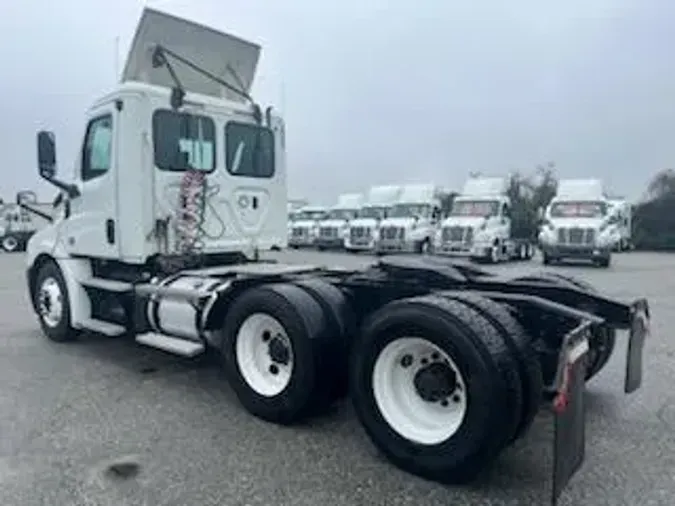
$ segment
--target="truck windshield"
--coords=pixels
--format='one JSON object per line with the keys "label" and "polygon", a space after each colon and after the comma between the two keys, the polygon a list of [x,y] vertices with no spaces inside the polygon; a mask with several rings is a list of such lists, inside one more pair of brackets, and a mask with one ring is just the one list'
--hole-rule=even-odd
{"label": "truck windshield", "polygon": [[317,221],[323,219],[326,213],[323,211],[299,211],[295,216],[295,221]]}
{"label": "truck windshield", "polygon": [[359,212],[359,218],[376,219],[382,219],[386,216],[387,207],[370,206],[362,208]]}
{"label": "truck windshield", "polygon": [[348,220],[352,219],[356,216],[357,212],[355,210],[339,209],[329,210],[324,219],[333,220]]}
{"label": "truck windshield", "polygon": [[558,202],[553,204],[550,211],[551,217],[556,218],[582,217],[587,218],[599,218],[605,216],[607,213],[607,205],[602,202],[569,201],[567,202]]}
{"label": "truck windshield", "polygon": [[499,203],[496,201],[475,200],[477,201],[457,201],[453,204],[450,216],[481,217],[493,216],[498,214]]}
{"label": "truck windshield", "polygon": [[425,204],[397,204],[392,207],[388,217],[393,218],[401,218],[416,217],[427,217],[430,212],[430,206]]}

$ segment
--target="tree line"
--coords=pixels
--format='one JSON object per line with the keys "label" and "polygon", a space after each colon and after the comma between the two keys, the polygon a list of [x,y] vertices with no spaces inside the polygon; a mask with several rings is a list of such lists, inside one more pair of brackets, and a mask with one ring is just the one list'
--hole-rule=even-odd
{"label": "tree line", "polygon": [[[633,204],[632,239],[635,249],[661,251],[675,251],[675,169],[666,169],[657,173],[646,188],[645,194],[641,200]],[[539,209],[547,206],[556,193],[558,181],[554,163],[550,162],[536,166],[532,172],[513,171],[509,176],[508,194],[512,203],[511,209],[513,233],[518,236],[536,238],[539,222]],[[450,193],[444,197],[442,204],[444,213],[449,212],[457,193]]]}

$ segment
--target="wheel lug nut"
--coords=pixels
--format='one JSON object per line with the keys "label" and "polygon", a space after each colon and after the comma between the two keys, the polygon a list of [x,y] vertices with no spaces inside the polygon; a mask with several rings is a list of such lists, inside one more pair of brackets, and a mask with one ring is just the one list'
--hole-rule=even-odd
{"label": "wheel lug nut", "polygon": [[444,399],[440,401],[441,406],[443,407],[447,407],[449,404],[447,400],[448,399]]}
{"label": "wheel lug nut", "polygon": [[453,402],[455,403],[459,403],[461,400],[460,396],[456,394],[452,397]]}
{"label": "wheel lug nut", "polygon": [[440,357],[439,353],[435,352],[431,355],[432,360],[438,360]]}
{"label": "wheel lug nut", "polygon": [[405,368],[409,367],[413,364],[413,359],[412,355],[408,354],[406,354],[401,358],[400,365]]}
{"label": "wheel lug nut", "polygon": [[262,338],[265,343],[271,339],[271,333],[268,331],[264,331],[262,335]]}
{"label": "wheel lug nut", "polygon": [[422,360],[421,358],[421,363],[424,365],[428,364],[428,360],[427,358],[423,358]]}
{"label": "wheel lug nut", "polygon": [[279,371],[279,369],[277,365],[273,364],[269,366],[269,372],[273,375],[277,375]]}

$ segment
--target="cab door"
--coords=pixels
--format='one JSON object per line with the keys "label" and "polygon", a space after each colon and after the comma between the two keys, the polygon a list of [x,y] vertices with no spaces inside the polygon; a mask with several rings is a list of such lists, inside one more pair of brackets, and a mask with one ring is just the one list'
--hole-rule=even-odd
{"label": "cab door", "polygon": [[117,226],[118,198],[117,161],[117,132],[116,123],[119,112],[115,109],[114,103],[101,106],[92,112],[86,128],[79,158],[76,179],[80,195],[72,199],[70,207],[71,211],[70,217],[64,222],[65,244],[66,251],[72,255],[79,255],[96,258],[117,258],[120,251]]}

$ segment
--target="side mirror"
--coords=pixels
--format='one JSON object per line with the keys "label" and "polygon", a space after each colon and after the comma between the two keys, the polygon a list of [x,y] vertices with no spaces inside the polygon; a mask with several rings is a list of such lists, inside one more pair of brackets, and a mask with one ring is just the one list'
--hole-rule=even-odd
{"label": "side mirror", "polygon": [[537,210],[537,216],[540,220],[544,218],[545,212],[545,208],[543,207],[539,207]]}
{"label": "side mirror", "polygon": [[56,154],[55,137],[52,131],[40,131],[37,136],[38,165],[39,171],[39,175],[43,178],[47,180],[53,179],[56,173]]}

